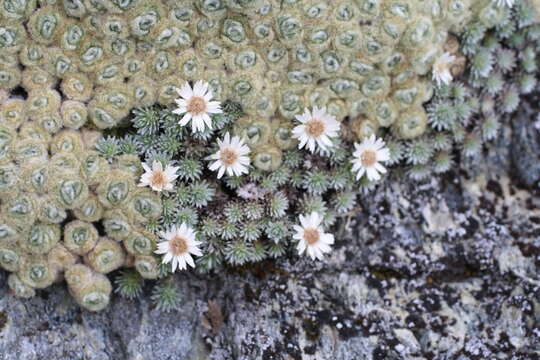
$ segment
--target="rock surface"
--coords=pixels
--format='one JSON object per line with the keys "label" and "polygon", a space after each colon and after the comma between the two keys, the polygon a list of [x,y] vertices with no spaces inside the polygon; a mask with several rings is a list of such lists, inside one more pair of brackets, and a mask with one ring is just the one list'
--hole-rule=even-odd
{"label": "rock surface", "polygon": [[132,301],[116,297],[107,310],[96,314],[80,310],[61,284],[41,292],[31,300],[16,299],[7,293],[6,273],[0,273],[0,360],[99,360],[122,359],[144,360],[187,359],[318,359],[449,359],[468,360],[491,359],[540,359],[540,158],[540,133],[527,116],[515,120],[496,144],[475,159],[456,159],[456,169],[443,177],[420,183],[407,182],[399,169],[393,171],[392,178],[363,200],[356,216],[345,220],[347,225],[337,236],[336,250],[323,263],[314,263],[291,254],[288,259],[206,276],[190,273],[178,275],[177,282],[183,293],[180,309],[169,313],[158,312],[145,297]]}

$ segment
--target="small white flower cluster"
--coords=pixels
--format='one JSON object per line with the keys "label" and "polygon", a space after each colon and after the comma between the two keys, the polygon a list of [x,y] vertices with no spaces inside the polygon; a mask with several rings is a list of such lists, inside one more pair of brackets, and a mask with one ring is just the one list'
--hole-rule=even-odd
{"label": "small white flower cluster", "polygon": [[[315,107],[311,113],[307,108],[302,115],[297,115],[296,119],[301,123],[293,129],[293,137],[299,140],[299,149],[306,147],[310,152],[314,153],[317,147],[323,151],[328,151],[333,145],[331,139],[337,137],[340,127],[340,123],[331,115],[326,112],[326,108],[319,108]],[[353,154],[353,158],[350,162],[353,164],[352,171],[357,173],[357,180],[360,180],[365,173],[369,181],[378,181],[381,177],[380,173],[386,173],[386,168],[380,163],[390,161],[390,153],[383,140],[371,135],[371,137],[364,139],[360,144],[356,143],[354,145],[356,150]]]}
{"label": "small white flower cluster", "polygon": [[[197,234],[195,230],[184,223],[179,226],[173,226],[169,230],[158,233],[164,240],[158,244],[155,253],[163,256],[162,263],[165,264],[171,263],[172,271],[187,269],[187,265],[195,268],[195,264],[192,255],[199,256],[203,255],[199,247],[201,243],[195,239]],[[329,233],[325,233],[322,227],[322,216],[313,211],[310,215],[300,215],[300,225],[294,225],[295,235],[294,233],[293,238],[298,241],[297,246],[298,254],[301,255],[305,252],[312,260],[322,260],[325,253],[331,252],[331,247],[334,243],[334,236]]]}
{"label": "small white flower cluster", "polygon": [[[185,126],[191,121],[192,132],[203,132],[205,128],[212,129],[212,122],[210,114],[217,114],[222,113],[221,104],[217,101],[212,101],[213,95],[207,82],[197,81],[193,88],[187,82],[177,91],[181,98],[174,100],[179,107],[172,112],[178,115],[183,115],[182,119],[178,122],[181,126]],[[237,136],[232,137],[227,132],[223,140],[218,140],[218,144],[219,150],[215,153],[206,159],[214,161],[209,166],[210,170],[218,172],[218,179],[222,177],[225,172],[230,176],[238,176],[248,173],[248,167],[251,159],[247,156],[251,151],[241,138]]]}
{"label": "small white flower cluster", "polygon": [[[165,240],[158,244],[155,253],[163,256],[162,263],[165,264],[171,263],[172,271],[187,269],[187,265],[195,268],[195,264],[192,255],[199,256],[203,255],[199,247],[201,243],[195,239],[197,235],[194,229],[183,223],[179,226],[174,226],[168,230],[158,233]],[[294,233],[293,238],[298,241],[297,249],[300,256],[305,252],[312,260],[322,260],[325,253],[331,252],[331,247],[334,243],[334,236],[329,233],[325,233],[322,227],[322,216],[315,211],[308,215],[299,215],[300,225],[294,225],[295,235]]]}
{"label": "small white flower cluster", "polygon": [[[332,139],[339,135],[340,124],[334,117],[326,112],[326,108],[320,108],[314,107],[312,112],[308,109],[301,115],[295,117],[301,123],[293,129],[293,137],[299,140],[299,150],[305,147],[313,154],[318,148],[322,151],[327,151],[333,146]],[[351,159],[352,171],[356,173],[356,179],[360,180],[366,174],[368,181],[378,181],[387,170],[380,162],[390,161],[390,152],[382,139],[377,139],[374,134],[359,143],[354,144],[355,150]],[[297,249],[300,256],[305,252],[313,259],[322,260],[325,253],[329,253],[334,242],[334,235],[323,232],[322,223],[323,217],[315,211],[310,214],[300,216],[300,225],[294,225],[295,234],[293,238],[298,240]]]}
{"label": "small white flower cluster", "polygon": [[[194,268],[195,264],[191,255],[203,256],[198,246],[201,243],[195,240],[196,232],[184,223],[177,227],[173,227],[167,231],[158,233],[165,241],[159,243],[154,253],[164,255],[162,260],[163,264],[172,263],[172,272],[176,271],[177,268],[183,270],[187,268],[187,264]],[[160,192],[165,191],[172,191],[174,182],[178,177],[177,173],[178,167],[167,165],[164,170],[160,161],[154,161],[151,168],[145,163],[141,164],[146,172],[141,175],[139,186],[149,186],[152,190]]]}
{"label": "small white flower cluster", "polygon": [[[182,127],[191,123],[192,132],[202,132],[207,128],[212,130],[212,120],[210,115],[222,113],[221,104],[217,101],[212,101],[213,95],[208,83],[198,80],[192,88],[187,82],[177,91],[180,97],[176,101],[178,108],[172,112],[183,116],[179,123]],[[298,149],[306,148],[313,153],[317,151],[327,152],[334,146],[332,140],[338,136],[341,124],[324,108],[313,107],[312,111],[305,109],[304,113],[295,117],[301,123],[293,129],[292,136],[299,141]],[[165,240],[159,244],[155,253],[163,255],[163,263],[172,263],[172,271],[186,269],[187,265],[196,266],[191,255],[202,256],[194,229],[184,223],[159,234]],[[250,163],[250,149],[240,137],[226,133],[223,139],[217,139],[218,150],[205,159],[210,161],[209,170],[217,172],[218,179],[224,175],[235,176],[247,174]],[[358,181],[365,175],[369,181],[378,181],[387,170],[381,163],[390,160],[390,153],[383,140],[372,136],[354,144],[355,148],[351,162]],[[299,217],[300,225],[294,225],[295,235],[292,237],[298,241],[297,249],[300,254],[306,253],[313,259],[323,259],[324,254],[331,251],[331,246],[334,242],[334,236],[322,230],[322,216],[316,212]],[[164,166],[158,161],[154,161],[151,168],[148,164],[142,164],[145,171],[138,186],[150,186],[153,191],[172,191],[174,182],[177,178],[178,167],[168,165]],[[450,73],[441,75],[438,81],[446,82]],[[245,189],[247,198],[249,189]]]}
{"label": "small white flower cluster", "polygon": [[[192,132],[203,132],[205,128],[212,129],[212,121],[210,114],[222,113],[221,104],[217,101],[212,101],[213,95],[207,82],[197,81],[193,88],[186,82],[177,92],[181,98],[175,100],[179,107],[172,112],[178,115],[184,115],[179,123],[182,127],[191,122]],[[171,263],[173,273],[176,269],[183,270],[189,265],[195,267],[192,255],[203,256],[199,248],[200,242],[196,240],[196,231],[183,222],[180,226],[175,226],[166,231],[158,233],[165,241],[158,243],[156,254],[164,255],[162,260],[164,264]],[[223,140],[218,140],[218,151],[206,159],[213,161],[209,166],[210,170],[218,172],[218,179],[225,173],[230,176],[237,176],[247,173],[250,162],[249,154],[250,150],[238,136],[231,137],[229,133],[226,133]],[[166,165],[164,170],[162,163],[154,160],[152,167],[145,163],[141,164],[146,172],[141,176],[139,186],[150,186],[153,191],[172,191],[174,182],[179,177],[176,173],[179,168],[174,166]]]}
{"label": "small white flower cluster", "polygon": [[[216,101],[212,101],[213,95],[208,83],[201,81],[197,81],[193,88],[187,82],[177,91],[181,98],[176,100],[178,107],[172,112],[183,116],[179,123],[182,127],[191,122],[192,132],[203,131],[207,128],[212,129],[210,114],[222,113],[221,104]],[[324,108],[313,107],[312,111],[306,108],[303,114],[295,116],[300,123],[293,129],[292,136],[299,141],[298,149],[306,148],[313,153],[319,150],[324,152],[329,150],[333,145],[332,140],[338,136],[341,124]],[[230,133],[226,133],[223,140],[218,140],[218,151],[206,158],[212,162],[209,166],[210,170],[218,172],[218,179],[222,177],[225,173],[229,176],[239,176],[248,173],[250,162],[250,149],[239,136],[230,137]],[[381,178],[380,173],[387,173],[381,162],[389,161],[390,156],[384,142],[373,135],[358,144],[354,144],[356,150],[351,161],[353,165],[352,171],[357,173],[357,180],[365,174],[370,181],[375,181]],[[451,81],[451,75],[448,71],[443,73],[435,80],[444,82]],[[453,61],[453,56],[446,54],[442,58],[440,68],[445,68],[444,64]]]}
{"label": "small white flower cluster", "polygon": [[[197,81],[193,88],[187,82],[177,91],[181,98],[175,100],[179,107],[172,112],[178,115],[184,115],[179,123],[182,127],[191,122],[192,132],[203,132],[205,128],[212,129],[212,123],[210,114],[222,113],[221,104],[217,101],[211,101],[213,95],[207,82]],[[210,170],[218,172],[218,180],[225,173],[230,176],[238,176],[248,173],[248,167],[250,163],[249,148],[239,136],[230,137],[230,133],[226,133],[223,140],[218,140],[218,151],[206,158],[213,161],[209,166]],[[154,161],[151,168],[147,163],[142,164],[145,172],[141,177],[140,186],[149,186],[155,191],[169,191],[173,190],[173,184],[177,177],[176,173],[178,167],[166,165],[165,170],[160,162]]]}

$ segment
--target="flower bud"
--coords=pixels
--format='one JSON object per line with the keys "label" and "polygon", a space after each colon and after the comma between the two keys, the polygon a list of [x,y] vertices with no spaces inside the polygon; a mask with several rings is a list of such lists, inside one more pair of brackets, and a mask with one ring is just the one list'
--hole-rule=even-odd
{"label": "flower bud", "polygon": [[36,206],[37,206],[35,197],[28,193],[21,192],[17,193],[11,194],[8,197],[3,199],[1,206],[1,212],[4,216],[5,221],[16,226],[28,227],[35,221],[37,214]]}
{"label": "flower bud", "polygon": [[26,100],[28,114],[32,119],[36,119],[40,116],[48,114],[57,112],[60,108],[61,99],[60,95],[57,91],[50,89],[35,89],[29,93],[27,101]]}
{"label": "flower bud", "polygon": [[352,122],[351,127],[353,131],[356,135],[359,140],[370,137],[372,135],[376,135],[379,125],[376,121],[369,119],[361,117],[356,117]]}
{"label": "flower bud", "polygon": [[97,152],[93,151],[86,151],[80,159],[81,161],[81,172],[86,182],[91,185],[96,185],[105,178],[110,172],[110,167],[106,159],[102,158]]}
{"label": "flower bud", "polygon": [[63,130],[54,137],[50,145],[50,150],[53,155],[57,153],[62,152],[78,153],[82,151],[84,147],[83,141],[81,136],[79,132],[71,130]]}
{"label": "flower bud", "polygon": [[16,188],[17,185],[19,185],[20,181],[17,175],[20,170],[13,164],[4,165],[0,166],[0,195],[6,195],[13,192]]}
{"label": "flower bud", "polygon": [[0,9],[0,16],[2,16],[6,19],[11,19],[18,20],[27,17],[35,11],[36,5],[36,0],[22,0],[16,2],[4,1]]}
{"label": "flower bud", "polygon": [[40,65],[44,62],[45,56],[45,50],[43,46],[34,42],[30,42],[23,45],[19,54],[19,58],[22,64],[27,67],[34,67]]}
{"label": "flower bud", "polygon": [[28,22],[27,27],[33,40],[39,43],[47,45],[53,43],[60,35],[65,20],[59,12],[54,7],[43,7],[33,13]]}
{"label": "flower bud", "polygon": [[49,73],[39,68],[28,68],[23,71],[22,76],[22,86],[29,91],[36,90],[42,88],[52,88],[56,83],[56,79]]}
{"label": "flower bud", "polygon": [[49,168],[46,163],[34,163],[24,168],[21,175],[21,179],[25,190],[42,194],[47,193],[50,189],[50,175]]}

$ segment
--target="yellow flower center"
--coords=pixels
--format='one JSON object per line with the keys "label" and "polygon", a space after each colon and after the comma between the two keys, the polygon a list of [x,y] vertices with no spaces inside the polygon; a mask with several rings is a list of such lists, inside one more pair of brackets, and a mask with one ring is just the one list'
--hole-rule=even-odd
{"label": "yellow flower center", "polygon": [[196,115],[202,113],[206,111],[206,102],[204,98],[200,97],[192,96],[187,105],[187,110],[188,112]]}
{"label": "yellow flower center", "polygon": [[175,236],[170,240],[170,244],[169,244],[171,252],[174,254],[172,255],[178,256],[186,253],[188,249],[188,246],[187,241],[184,237],[180,236]]}
{"label": "yellow flower center", "polygon": [[319,231],[315,228],[309,228],[304,230],[304,240],[308,243],[306,244],[312,245],[316,243],[320,240],[320,235]]}
{"label": "yellow flower center", "polygon": [[223,164],[227,166],[230,166],[236,162],[238,158],[238,156],[237,152],[229,148],[226,148],[220,151],[220,159]]}
{"label": "yellow flower center", "polygon": [[448,70],[448,67],[446,63],[437,63],[434,65],[435,73],[439,75]]}
{"label": "yellow flower center", "polygon": [[325,129],[325,123],[319,119],[315,118],[307,122],[306,126],[307,132],[310,136],[314,137],[318,137],[322,135],[324,133]]}
{"label": "yellow flower center", "polygon": [[366,150],[360,155],[360,159],[363,166],[365,167],[369,167],[373,166],[376,162],[377,161],[377,157],[376,152],[370,150]]}
{"label": "yellow flower center", "polygon": [[160,171],[154,171],[151,178],[151,184],[154,186],[159,187],[163,187],[166,185],[167,181],[164,172]]}

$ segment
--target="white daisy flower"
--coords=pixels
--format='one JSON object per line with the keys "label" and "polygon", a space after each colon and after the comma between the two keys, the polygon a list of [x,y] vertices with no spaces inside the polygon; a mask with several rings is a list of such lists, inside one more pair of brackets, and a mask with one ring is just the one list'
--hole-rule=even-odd
{"label": "white daisy flower", "polygon": [[166,232],[159,232],[159,235],[167,241],[159,242],[157,246],[156,254],[164,255],[162,262],[163,264],[172,263],[172,271],[175,272],[177,268],[180,270],[186,269],[188,263],[191,267],[195,267],[195,264],[191,254],[198,256],[202,256],[203,255],[198,246],[202,243],[194,239],[196,235],[193,229],[188,226],[184,222],[179,226],[174,226]]}
{"label": "white daisy flower", "polygon": [[188,82],[184,83],[180,89],[175,89],[181,98],[175,100],[179,108],[173,110],[173,114],[181,115],[185,114],[179,123],[181,126],[185,126],[191,121],[192,132],[201,132],[205,130],[205,127],[212,129],[211,119],[209,114],[213,114],[222,113],[221,105],[219,101],[211,101],[213,95],[208,83],[200,80],[195,83],[193,90]]}
{"label": "white daisy flower", "polygon": [[379,162],[387,162],[390,158],[390,150],[385,146],[385,142],[381,139],[377,139],[374,134],[369,137],[365,139],[359,144],[355,143],[355,151],[353,154],[352,165],[353,163],[352,171],[357,173],[356,179],[360,180],[365,173],[369,181],[378,181],[381,177],[380,173],[387,173],[386,168]]}
{"label": "white daisy flower", "polygon": [[248,173],[248,167],[250,163],[250,159],[248,155],[250,151],[249,147],[237,136],[230,138],[230,134],[227,132],[223,140],[218,140],[219,151],[207,157],[207,160],[216,160],[209,165],[209,169],[213,171],[218,170],[218,179],[222,177],[225,172],[230,176],[238,176]]}
{"label": "white daisy flower", "polygon": [[167,165],[164,170],[160,161],[154,161],[151,169],[147,163],[142,163],[142,166],[145,171],[141,176],[139,186],[150,186],[152,190],[160,192],[164,190],[170,191],[173,190],[173,182],[177,179],[178,175],[176,173],[179,167],[171,166]]}
{"label": "white daisy flower", "polygon": [[324,253],[328,253],[332,250],[330,245],[334,244],[334,236],[328,233],[324,233],[321,223],[323,219],[317,212],[313,212],[308,215],[300,215],[300,225],[294,225],[293,227],[296,233],[293,238],[299,241],[296,247],[300,256],[302,254],[307,250],[307,254],[313,259],[317,258],[317,259],[322,260],[324,256]]}
{"label": "white daisy flower", "polygon": [[340,128],[340,123],[336,121],[334,116],[327,114],[325,107],[321,108],[314,107],[312,113],[307,107],[302,115],[297,115],[296,118],[301,124],[297,126],[293,129],[293,137],[300,141],[298,148],[301,149],[305,146],[312,152],[314,152],[316,143],[323,151],[332,146],[331,138],[336,137]]}
{"label": "white daisy flower", "polygon": [[512,8],[515,2],[515,0],[493,0],[496,4],[499,7],[503,6],[507,6],[508,8]]}
{"label": "white daisy flower", "polygon": [[439,86],[443,84],[447,85],[451,83],[453,79],[452,75],[450,71],[450,67],[452,63],[455,59],[455,57],[451,55],[447,52],[436,59],[433,65],[432,78],[437,84]]}

